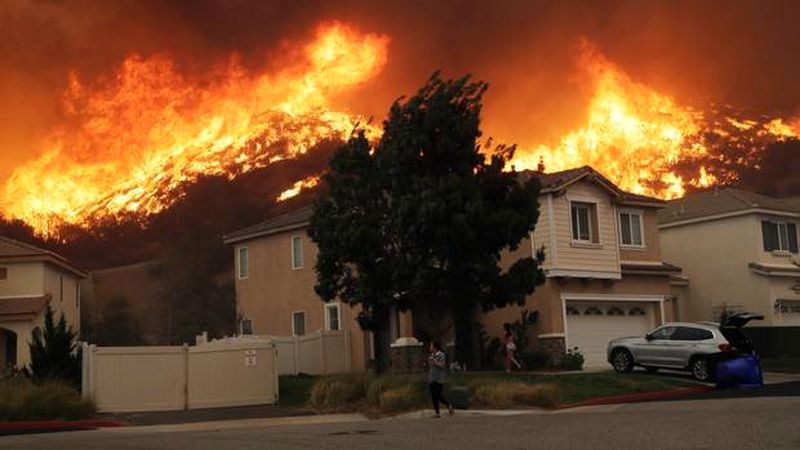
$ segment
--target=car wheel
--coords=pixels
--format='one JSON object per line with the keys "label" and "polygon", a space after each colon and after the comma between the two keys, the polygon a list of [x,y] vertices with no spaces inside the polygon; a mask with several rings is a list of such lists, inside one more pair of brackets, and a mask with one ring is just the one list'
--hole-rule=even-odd
{"label": "car wheel", "polygon": [[649,373],[653,374],[658,372],[659,368],[655,367],[645,367],[646,372]]}
{"label": "car wheel", "polygon": [[634,364],[633,356],[628,350],[624,349],[617,349],[612,354],[612,365],[616,372],[625,373],[632,371]]}
{"label": "car wheel", "polygon": [[707,358],[697,357],[690,362],[689,368],[694,379],[698,381],[704,382],[711,381],[712,376],[709,364]]}

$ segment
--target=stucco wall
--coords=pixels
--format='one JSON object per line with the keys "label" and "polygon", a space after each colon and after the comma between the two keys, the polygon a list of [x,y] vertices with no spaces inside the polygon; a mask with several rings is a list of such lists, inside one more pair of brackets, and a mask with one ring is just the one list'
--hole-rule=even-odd
{"label": "stucco wall", "polygon": [[44,264],[39,262],[28,262],[24,263],[3,263],[0,266],[7,268],[7,278],[4,280],[0,280],[0,296],[38,296],[44,294]]}
{"label": "stucco wall", "polygon": [[[314,266],[318,251],[316,246],[310,239],[304,229],[300,229],[267,236],[234,245],[234,257],[242,246],[247,246],[249,263],[248,278],[238,279],[238,260],[236,283],[237,311],[243,319],[253,319],[253,333],[260,335],[286,336],[292,334],[292,311],[305,311],[305,330],[307,334],[324,329],[324,304],[314,291],[316,276]],[[366,337],[356,321],[358,310],[341,303],[341,329],[351,331],[351,347],[352,367],[356,370],[366,369]],[[292,269],[291,252],[291,244],[292,236],[302,236],[303,267],[299,269]]]}
{"label": "stucco wall", "polygon": [[753,273],[748,264],[757,260],[762,243],[759,222],[752,216],[742,216],[713,221],[696,223],[685,226],[662,228],[660,234],[663,260],[679,265],[691,281],[685,297],[681,297],[680,311],[682,320],[714,320],[715,311],[725,305],[734,306],[766,315],[766,324],[771,324],[772,311],[767,310],[770,295],[768,278]]}

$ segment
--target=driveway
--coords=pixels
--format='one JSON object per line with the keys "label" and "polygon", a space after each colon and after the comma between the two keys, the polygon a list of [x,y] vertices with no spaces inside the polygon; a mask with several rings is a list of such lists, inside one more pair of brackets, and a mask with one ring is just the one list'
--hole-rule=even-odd
{"label": "driveway", "polygon": [[403,449],[456,448],[463,450],[495,448],[518,449],[541,448],[593,448],[670,449],[681,448],[794,449],[800,447],[800,430],[797,426],[797,412],[800,408],[800,385],[794,395],[736,398],[712,398],[587,407],[551,412],[534,412],[530,414],[509,416],[482,416],[464,415],[440,419],[389,419],[377,421],[359,421],[355,418],[337,423],[313,423],[311,418],[293,418],[299,425],[283,425],[233,422],[226,425],[193,424],[166,428],[144,427],[0,438],[0,447],[31,450],[104,449],[177,449],[208,450],[273,448],[280,449]]}

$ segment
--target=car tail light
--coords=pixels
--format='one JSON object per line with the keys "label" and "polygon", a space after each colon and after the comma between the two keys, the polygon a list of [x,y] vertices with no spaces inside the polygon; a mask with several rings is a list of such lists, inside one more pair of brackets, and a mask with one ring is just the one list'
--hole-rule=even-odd
{"label": "car tail light", "polygon": [[732,351],[732,347],[729,343],[725,342],[727,343],[722,343],[718,345],[718,347],[721,352],[725,352]]}

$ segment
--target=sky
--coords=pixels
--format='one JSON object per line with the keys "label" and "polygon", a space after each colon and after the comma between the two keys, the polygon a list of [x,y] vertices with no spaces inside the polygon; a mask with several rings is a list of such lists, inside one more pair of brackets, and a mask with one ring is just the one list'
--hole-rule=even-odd
{"label": "sky", "polygon": [[588,42],[635,79],[673,97],[685,105],[727,104],[761,113],[794,116],[800,114],[800,4],[796,1],[508,1],[275,1],[237,0],[219,1],[117,0],[113,1],[3,0],[0,8],[0,185],[22,164],[41,156],[43,137],[67,120],[63,99],[70,72],[88,81],[110,77],[127,55],[168,55],[185,73],[202,73],[237,53],[248,70],[259,70],[272,65],[288,42],[306,39],[319,22],[338,20],[352,25],[364,32],[386,34],[391,38],[388,63],[378,76],[360,88],[336,99],[338,106],[355,112],[382,118],[393,99],[416,90],[435,69],[450,77],[471,74],[490,83],[485,112],[485,128],[505,142],[525,144],[553,140],[580,121],[588,93],[580,84],[578,50],[581,42]]}

